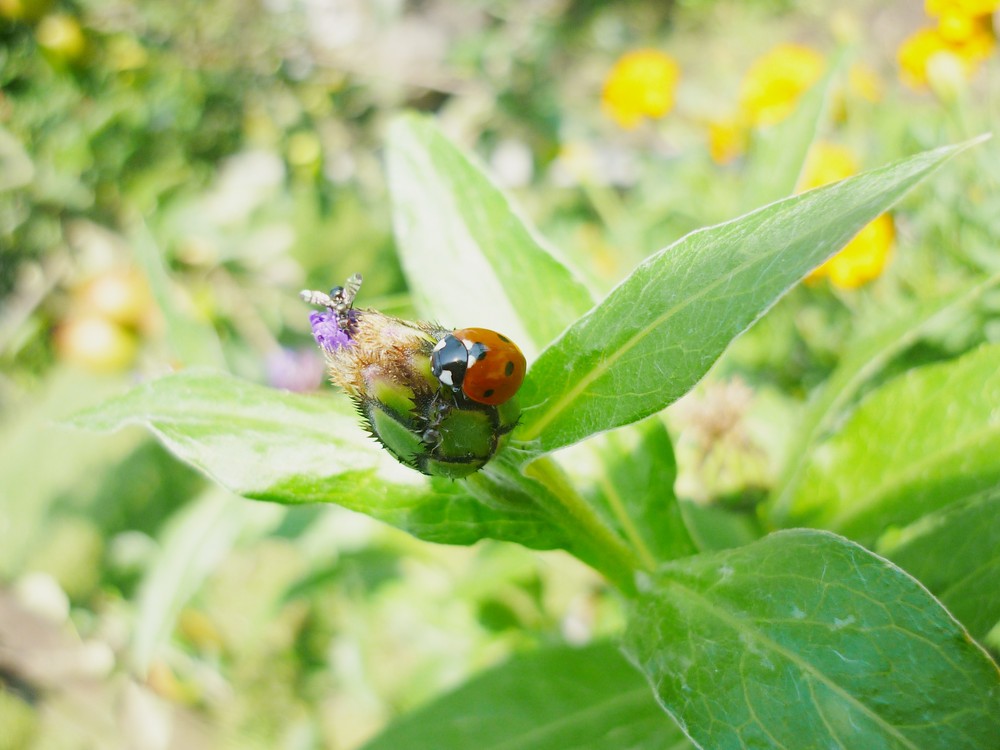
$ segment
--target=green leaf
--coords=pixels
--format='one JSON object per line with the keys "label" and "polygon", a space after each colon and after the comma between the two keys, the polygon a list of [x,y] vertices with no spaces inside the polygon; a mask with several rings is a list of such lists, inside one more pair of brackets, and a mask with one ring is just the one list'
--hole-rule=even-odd
{"label": "green leaf", "polygon": [[282,503],[332,502],[388,522],[428,541],[467,545],[485,537],[518,542],[530,547],[546,549],[565,545],[563,534],[536,508],[527,503],[506,507],[500,500],[488,505],[470,496],[462,483],[430,479],[397,463],[363,432],[348,400],[340,395],[303,396],[274,390],[214,372],[189,370],[153,381],[74,418],[70,424],[94,430],[114,431],[127,424],[143,424],[173,453],[237,495]]}
{"label": "green leaf", "polygon": [[1000,588],[995,584],[1000,578],[1000,490],[992,489],[963,500],[922,518],[909,526],[885,534],[878,542],[877,551],[888,557],[924,583],[971,633],[982,640],[1000,619]]}
{"label": "green leaf", "polygon": [[653,418],[629,429],[608,433],[593,449],[600,455],[602,465],[595,483],[595,503],[612,522],[618,534],[630,543],[648,569],[654,568],[657,563],[694,554],[698,551],[688,531],[674,491],[677,469],[670,437],[660,419]]}
{"label": "green leaf", "polygon": [[832,374],[813,396],[794,433],[793,443],[789,446],[788,459],[769,501],[769,512],[775,526],[787,525],[789,508],[802,479],[812,451],[824,433],[828,432],[846,407],[857,395],[863,385],[884,368],[895,357],[914,343],[932,327],[938,325],[1000,283],[1000,273],[940,300],[929,301],[906,311],[875,332],[862,338],[850,346]]}
{"label": "green leaf", "polygon": [[864,400],[838,434],[817,449],[790,508],[790,523],[828,528],[865,543],[876,539],[889,525],[909,523],[960,498],[1000,483],[1000,345],[987,345],[957,359],[908,371],[872,393]]}
{"label": "green leaf", "polygon": [[855,544],[827,532],[798,530],[779,532],[746,547],[669,563],[661,569],[634,607],[626,638],[628,651],[656,688],[660,701],[700,746],[717,750],[748,747],[827,748],[978,750],[992,746],[1000,733],[1000,670],[922,585],[891,564]]}
{"label": "green leaf", "polygon": [[692,747],[675,724],[659,709],[645,680],[612,645],[605,643],[578,649],[561,647],[519,657],[478,677],[453,692],[393,724],[363,750],[543,750],[682,750]]}
{"label": "green leaf", "polygon": [[544,452],[568,445],[597,432],[633,422],[660,410],[682,395],[703,376],[733,338],[748,327],[805,274],[847,243],[859,229],[883,212],[925,176],[973,142],[928,152],[770,205],[728,223],[694,232],[648,259],[604,299],[543,352],[531,368],[521,392],[522,424],[515,436]]}
{"label": "green leaf", "polygon": [[704,552],[717,551],[743,546],[757,540],[764,535],[760,522],[753,511],[740,510],[720,505],[712,505],[689,501],[683,501],[680,507],[688,529],[699,550]]}
{"label": "green leaf", "polygon": [[390,128],[387,147],[388,178],[393,200],[395,230],[404,269],[420,308],[447,327],[486,326],[500,331],[517,341],[530,358],[593,305],[593,298],[575,274],[547,248],[486,174],[444,137],[430,119],[409,114],[396,120]]}

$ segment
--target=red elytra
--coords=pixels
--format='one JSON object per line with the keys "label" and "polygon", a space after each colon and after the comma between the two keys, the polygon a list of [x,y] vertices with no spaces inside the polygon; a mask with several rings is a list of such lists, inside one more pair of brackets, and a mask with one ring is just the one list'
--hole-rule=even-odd
{"label": "red elytra", "polygon": [[461,340],[470,353],[469,364],[462,382],[462,391],[470,400],[489,405],[500,405],[512,398],[522,384],[526,370],[526,360],[519,348],[507,337],[490,329],[471,327],[454,331],[452,335]]}

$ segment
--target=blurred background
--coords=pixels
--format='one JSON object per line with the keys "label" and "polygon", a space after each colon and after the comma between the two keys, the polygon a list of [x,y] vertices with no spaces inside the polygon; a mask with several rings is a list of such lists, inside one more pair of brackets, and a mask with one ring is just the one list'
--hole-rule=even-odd
{"label": "blurred background", "polygon": [[[415,317],[395,254],[380,149],[386,124],[404,108],[433,113],[449,136],[472,152],[599,293],[620,281],[638,261],[696,228],[726,220],[772,200],[787,134],[806,132],[813,141],[798,191],[995,128],[1000,118],[996,3],[989,0],[818,1],[600,0],[169,0],[0,0],[0,748],[357,748],[394,717],[518,651],[555,642],[583,643],[618,631],[621,607],[599,578],[567,556],[487,542],[463,550],[431,545],[336,507],[277,507],[229,497],[137,431],[97,437],[61,428],[59,420],[149,377],[200,364],[296,392],[327,389],[298,289],[327,289],[357,271],[365,276],[360,305]],[[995,140],[940,172],[775,307],[669,415],[680,466],[679,495],[752,516],[778,467],[791,416],[857,333],[876,326],[916,299],[933,298],[1000,271],[1000,152]],[[1000,298],[986,294],[976,312],[942,328],[908,355],[907,365],[948,357],[1000,335]],[[794,120],[809,106],[820,116],[816,132]]]}

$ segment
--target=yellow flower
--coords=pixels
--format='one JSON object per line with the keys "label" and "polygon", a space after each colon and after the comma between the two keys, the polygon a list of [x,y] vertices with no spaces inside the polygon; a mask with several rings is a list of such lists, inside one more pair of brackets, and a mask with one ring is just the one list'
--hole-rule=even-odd
{"label": "yellow flower", "polygon": [[680,70],[674,59],[664,53],[650,49],[640,49],[625,54],[614,65],[605,80],[602,95],[602,107],[622,128],[633,129],[645,117],[656,119],[663,117],[673,108]]}
{"label": "yellow flower", "polygon": [[[894,243],[895,233],[893,221],[888,214],[882,214],[862,229],[842,250],[812,272],[807,280],[815,281],[825,277],[835,286],[845,289],[854,289],[878,277],[883,271],[888,261]],[[844,146],[820,142],[813,145],[806,167],[802,190],[809,189],[852,176],[858,169],[858,164],[852,152]]]}
{"label": "yellow flower", "polygon": [[949,11],[942,14],[938,20],[937,29],[942,38],[950,43],[963,43],[975,35],[979,24],[977,17],[962,13]]}
{"label": "yellow flower", "polygon": [[65,321],[56,329],[54,338],[57,351],[63,360],[95,372],[117,372],[128,368],[134,360],[138,349],[137,340],[131,332],[113,321],[98,315],[87,313],[80,316],[71,318]]}
{"label": "yellow flower", "polygon": [[935,86],[935,77],[941,78],[941,84],[947,84],[954,78],[959,81],[970,78],[976,72],[980,63],[992,54],[997,43],[990,15],[1000,7],[1000,0],[928,0],[926,6],[927,14],[937,20],[937,27],[921,29],[903,42],[897,53],[903,82],[917,89],[930,85],[937,91],[940,86]]}
{"label": "yellow flower", "polygon": [[851,66],[848,72],[848,90],[851,95],[865,100],[872,103],[876,103],[881,100],[883,92],[882,82],[875,71],[861,63]]}
{"label": "yellow flower", "polygon": [[824,58],[817,52],[805,46],[793,44],[781,44],[756,61],[747,72],[741,88],[740,105],[751,125],[772,125],[786,118],[794,109],[799,99],[822,75],[824,68]]}
{"label": "yellow flower", "polygon": [[713,161],[720,165],[729,163],[745,152],[747,143],[747,135],[745,127],[733,117],[709,122],[708,126],[709,154]]}
{"label": "yellow flower", "polygon": [[917,31],[903,42],[896,53],[900,67],[900,76],[904,83],[915,89],[925,88],[928,83],[928,69],[930,61],[938,56],[950,56],[958,60],[957,56],[951,50],[947,42],[936,29],[926,28]]}
{"label": "yellow flower", "polygon": [[977,16],[988,15],[1000,9],[1000,0],[925,0],[925,11],[929,17],[940,17],[948,13],[959,13],[971,16]]}
{"label": "yellow flower", "polygon": [[81,59],[86,51],[86,39],[79,23],[75,18],[66,14],[58,13],[45,16],[38,25],[35,31],[36,40],[43,51],[47,52],[53,60],[63,63],[72,63]]}
{"label": "yellow flower", "polygon": [[859,168],[857,160],[850,149],[841,145],[820,141],[811,146],[800,187],[800,192],[841,180],[858,172]]}
{"label": "yellow flower", "polygon": [[980,63],[992,53],[996,43],[992,33],[982,29],[960,42],[953,42],[943,37],[938,29],[922,29],[906,40],[898,50],[898,58],[901,69],[901,77],[906,84],[914,88],[923,88],[932,82],[932,72],[935,67],[943,69],[957,68],[966,79],[971,78],[978,68]]}
{"label": "yellow flower", "polygon": [[893,219],[887,214],[882,214],[866,226],[838,253],[829,259],[810,274],[809,280],[816,280],[826,276],[833,285],[843,289],[853,289],[859,287],[880,276],[887,264],[894,243],[895,233]]}

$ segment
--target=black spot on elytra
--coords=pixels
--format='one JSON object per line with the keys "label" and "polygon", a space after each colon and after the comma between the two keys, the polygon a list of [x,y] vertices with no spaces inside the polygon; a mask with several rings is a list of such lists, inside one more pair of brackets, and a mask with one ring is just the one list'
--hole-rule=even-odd
{"label": "black spot on elytra", "polygon": [[494,389],[487,389],[483,394],[483,398],[488,398],[492,396],[494,393]]}
{"label": "black spot on elytra", "polygon": [[510,339],[505,336],[501,334],[498,334],[498,338],[502,341],[506,343],[510,343]]}
{"label": "black spot on elytra", "polygon": [[508,361],[505,367],[504,373],[506,377],[510,377],[513,373],[515,369],[515,365],[514,365],[513,361]]}

